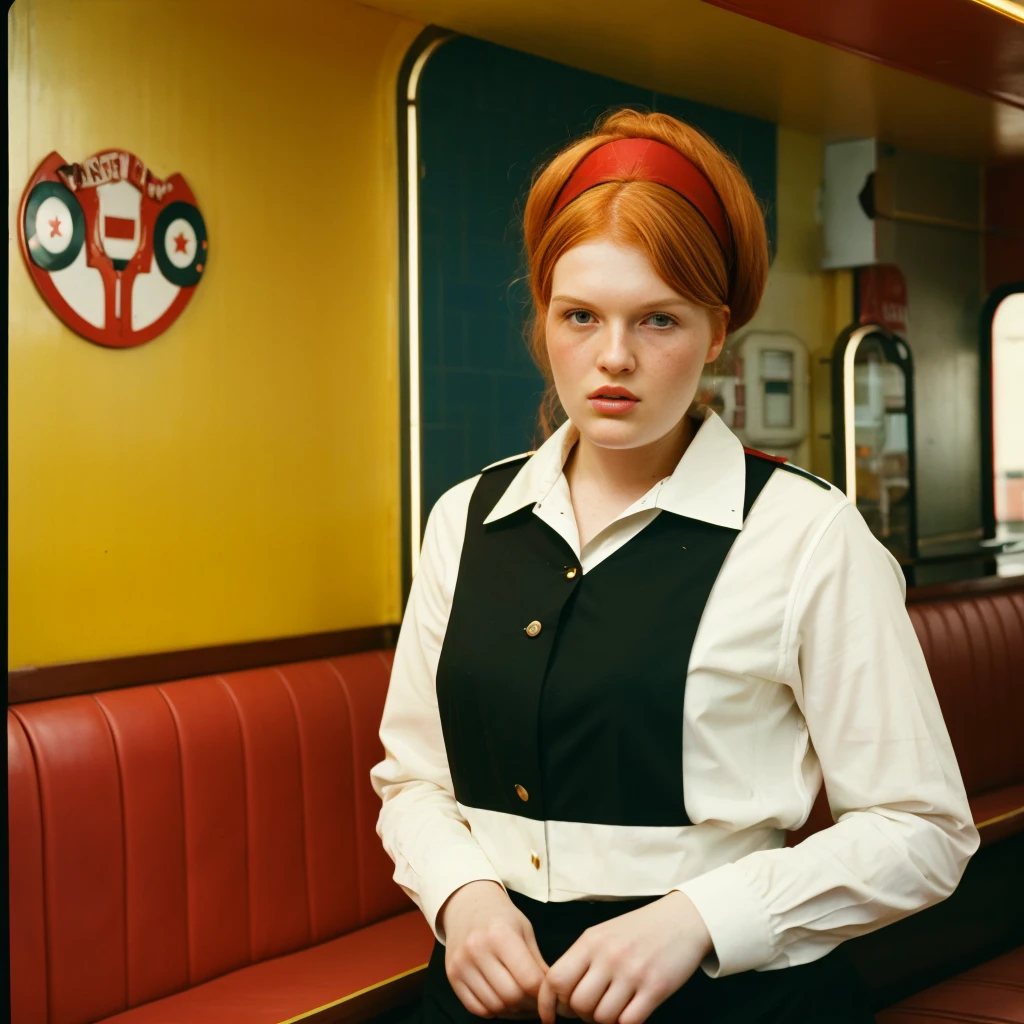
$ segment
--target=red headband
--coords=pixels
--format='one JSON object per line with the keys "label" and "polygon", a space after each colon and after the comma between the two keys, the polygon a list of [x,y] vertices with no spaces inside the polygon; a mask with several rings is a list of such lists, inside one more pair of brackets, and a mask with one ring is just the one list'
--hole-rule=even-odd
{"label": "red headband", "polygon": [[725,211],[717,194],[709,181],[695,165],[671,146],[652,139],[640,138],[627,138],[608,143],[590,152],[576,168],[555,200],[549,216],[553,216],[585,191],[597,185],[612,181],[647,180],[669,187],[691,203],[708,224],[716,236],[727,263],[731,261],[732,250],[731,235]]}

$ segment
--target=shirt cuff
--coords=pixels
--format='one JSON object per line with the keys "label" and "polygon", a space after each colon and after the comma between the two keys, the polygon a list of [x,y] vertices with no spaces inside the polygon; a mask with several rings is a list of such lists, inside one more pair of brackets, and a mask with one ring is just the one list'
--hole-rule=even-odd
{"label": "shirt cuff", "polygon": [[444,903],[457,889],[470,882],[478,880],[489,880],[505,887],[486,855],[474,844],[474,848],[464,848],[449,851],[442,862],[434,865],[420,877],[420,906],[439,943],[445,944],[445,938],[439,915]]}
{"label": "shirt cuff", "polygon": [[688,897],[701,915],[712,939],[713,950],[701,965],[706,974],[714,979],[761,967],[772,958],[771,933],[768,913],[763,901],[752,887],[737,864],[729,863],[676,887]]}

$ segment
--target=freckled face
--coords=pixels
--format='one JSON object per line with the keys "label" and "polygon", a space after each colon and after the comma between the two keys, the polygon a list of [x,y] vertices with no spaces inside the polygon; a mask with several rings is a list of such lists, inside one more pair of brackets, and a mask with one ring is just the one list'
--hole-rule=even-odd
{"label": "freckled face", "polygon": [[695,395],[704,363],[715,360],[725,341],[725,327],[705,309],[688,301],[665,284],[643,252],[600,238],[580,245],[561,256],[554,268],[552,294],[545,321],[547,347],[556,389],[563,408],[584,437],[600,447],[622,449],[644,446],[660,440],[680,424]]}

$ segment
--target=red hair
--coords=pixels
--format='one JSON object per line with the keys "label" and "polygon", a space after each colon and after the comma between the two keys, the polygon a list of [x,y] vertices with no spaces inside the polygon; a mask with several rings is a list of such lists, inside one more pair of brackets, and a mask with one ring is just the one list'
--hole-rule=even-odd
{"label": "red hair", "polygon": [[[535,176],[524,212],[524,233],[534,311],[529,333],[530,352],[549,385],[540,409],[540,424],[546,437],[557,421],[558,401],[552,383],[544,330],[555,264],[567,250],[602,235],[644,252],[660,277],[679,295],[724,319],[730,332],[740,329],[756,312],[764,290],[769,265],[764,215],[740,167],[702,132],[666,114],[623,109],[603,116],[589,135],[567,146]],[[553,216],[548,213],[577,166],[593,149],[626,137],[653,139],[675,148],[704,174],[720,199],[730,226],[733,244],[732,266],[728,265],[716,236],[692,204],[668,187],[650,181],[630,180],[607,182],[588,189]]]}

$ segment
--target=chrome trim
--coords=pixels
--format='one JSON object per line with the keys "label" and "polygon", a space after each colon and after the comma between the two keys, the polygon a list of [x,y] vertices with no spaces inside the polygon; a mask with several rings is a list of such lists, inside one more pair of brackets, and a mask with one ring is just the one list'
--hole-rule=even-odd
{"label": "chrome trim", "polygon": [[844,484],[845,493],[852,504],[856,505],[856,455],[855,432],[855,390],[853,372],[855,357],[860,344],[867,336],[876,333],[888,334],[880,325],[865,325],[853,331],[847,343],[843,356],[843,373],[844,461],[844,473],[846,478]]}
{"label": "chrome trim", "polygon": [[452,36],[445,35],[431,41],[418,56],[410,72],[406,91],[407,201],[407,303],[409,322],[408,338],[409,380],[409,529],[411,574],[415,575],[418,566],[422,529],[422,457],[420,353],[421,339],[419,261],[419,191],[418,112],[417,108],[419,83],[425,64],[435,51]]}
{"label": "chrome trim", "polygon": [[993,539],[987,542],[983,541],[983,528],[979,527],[971,530],[952,532],[919,539],[918,544],[919,549],[966,541],[977,540],[981,543],[995,544],[999,542]]}

